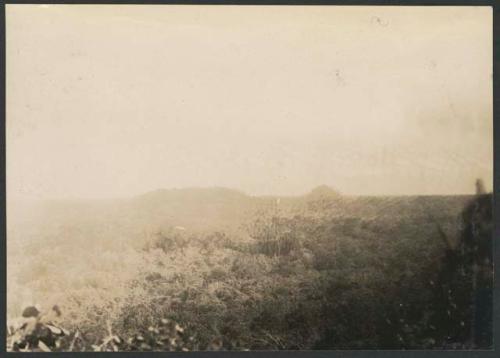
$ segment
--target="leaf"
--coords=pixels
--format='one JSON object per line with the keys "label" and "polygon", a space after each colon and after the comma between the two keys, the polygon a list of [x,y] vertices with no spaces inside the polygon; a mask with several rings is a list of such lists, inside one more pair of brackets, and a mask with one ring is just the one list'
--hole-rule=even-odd
{"label": "leaf", "polygon": [[40,313],[38,309],[34,306],[29,306],[24,309],[22,313],[22,317],[28,318],[31,317],[38,317],[39,313]]}
{"label": "leaf", "polygon": [[47,352],[51,352],[51,350],[43,341],[39,340],[38,343],[38,349],[39,347],[42,351]]}
{"label": "leaf", "polygon": [[149,344],[145,343],[141,343],[140,348],[144,350],[150,350],[151,348],[151,346]]}
{"label": "leaf", "polygon": [[48,324],[46,324],[46,326],[53,334],[60,335],[64,335],[63,330],[55,326]]}

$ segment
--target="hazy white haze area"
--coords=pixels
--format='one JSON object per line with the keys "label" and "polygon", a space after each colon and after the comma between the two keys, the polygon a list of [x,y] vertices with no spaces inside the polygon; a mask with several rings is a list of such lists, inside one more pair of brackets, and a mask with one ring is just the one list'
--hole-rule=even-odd
{"label": "hazy white haze area", "polygon": [[303,7],[170,6],[160,11],[155,6],[7,6],[7,198],[92,198],[129,197],[160,188],[224,186],[254,194],[298,195],[324,183],[346,194],[385,195],[472,193],[475,178],[481,176],[490,190],[492,185],[492,63],[491,12],[489,8]]}

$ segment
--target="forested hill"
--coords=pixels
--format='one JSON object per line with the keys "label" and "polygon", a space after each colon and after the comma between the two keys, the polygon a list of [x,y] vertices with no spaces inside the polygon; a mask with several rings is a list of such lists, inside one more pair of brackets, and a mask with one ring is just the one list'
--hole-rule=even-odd
{"label": "forested hill", "polygon": [[198,188],[158,190],[127,199],[85,200],[51,200],[32,203],[8,203],[9,229],[16,228],[16,236],[22,230],[46,229],[50,231],[77,225],[82,230],[95,226],[114,227],[127,233],[170,226],[181,226],[187,229],[199,230],[214,229],[236,229],[259,213],[266,212],[283,215],[346,217],[362,217],[366,219],[381,217],[418,218],[427,219],[431,217],[435,219],[457,215],[472,197],[468,195],[446,196],[345,196],[326,186],[321,186],[304,195],[298,196],[251,196],[239,191],[223,188]]}

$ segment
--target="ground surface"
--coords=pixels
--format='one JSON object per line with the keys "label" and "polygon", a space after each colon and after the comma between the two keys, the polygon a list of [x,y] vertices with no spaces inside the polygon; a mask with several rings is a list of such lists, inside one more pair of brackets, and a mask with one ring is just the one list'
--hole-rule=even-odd
{"label": "ground surface", "polygon": [[[121,337],[131,336],[156,325],[161,317],[172,319],[191,333],[193,343],[189,349],[327,349],[350,348],[440,348],[446,344],[434,311],[447,307],[437,307],[436,291],[445,258],[446,247],[442,234],[454,245],[458,245],[463,227],[462,210],[473,198],[468,196],[390,197],[348,197],[339,195],[329,188],[321,187],[305,196],[291,198],[253,197],[227,189],[160,190],[132,199],[101,201],[59,201],[10,205],[8,215],[8,313],[11,320],[19,316],[26,305],[36,303],[46,308],[56,304],[61,308],[60,324],[72,331],[79,330],[89,345],[82,344],[81,350],[102,341],[110,327]],[[456,323],[469,330],[470,323]]]}

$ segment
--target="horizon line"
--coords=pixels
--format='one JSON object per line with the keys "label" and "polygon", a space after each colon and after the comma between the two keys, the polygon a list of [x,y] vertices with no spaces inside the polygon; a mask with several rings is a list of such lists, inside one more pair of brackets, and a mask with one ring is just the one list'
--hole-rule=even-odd
{"label": "horizon line", "polygon": [[[231,187],[217,186],[191,186],[181,187],[159,188],[127,196],[91,197],[78,196],[42,197],[32,196],[17,196],[10,198],[6,190],[6,202],[25,201],[95,201],[118,200],[132,200],[150,194],[157,192],[164,191],[213,190],[221,189],[236,192],[251,198],[298,198],[306,196],[310,194],[316,189],[324,187],[331,190],[336,193],[339,197],[421,197],[444,196],[470,196],[479,195],[475,192],[449,193],[434,193],[428,194],[424,193],[398,194],[362,194],[344,193],[331,186],[322,184],[314,187],[308,191],[300,194],[250,194],[242,190]],[[483,194],[491,194],[494,192],[490,190]]]}

